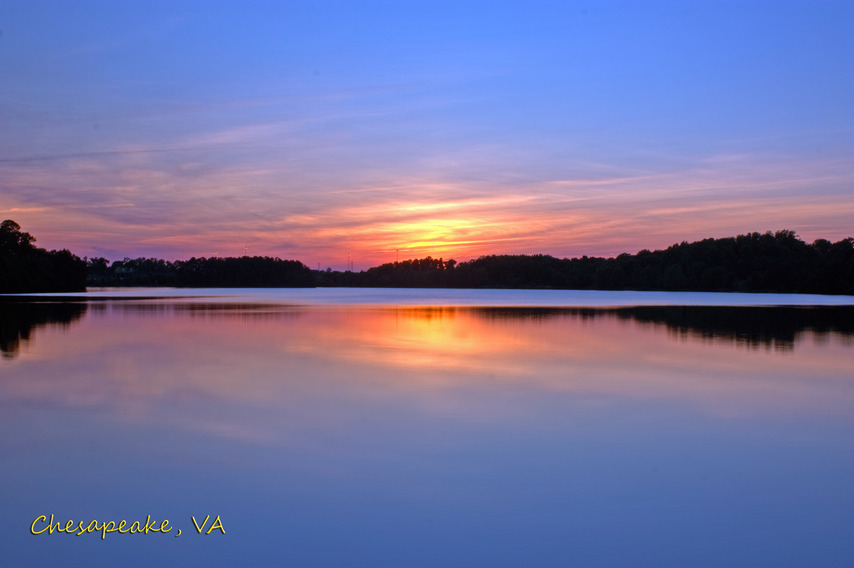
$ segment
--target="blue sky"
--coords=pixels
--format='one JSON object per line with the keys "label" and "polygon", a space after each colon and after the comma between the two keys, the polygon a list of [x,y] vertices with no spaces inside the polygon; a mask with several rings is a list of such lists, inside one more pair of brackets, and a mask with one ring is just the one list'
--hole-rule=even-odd
{"label": "blue sky", "polygon": [[69,248],[80,255],[185,257],[250,253],[297,258],[312,266],[344,267],[348,251],[357,267],[426,254],[463,259],[491,253],[548,253],[556,256],[607,255],[664,247],[678,241],[788,228],[807,240],[850,237],[854,205],[854,5],[849,2],[255,2],[11,2],[0,4],[0,217],[15,219],[47,248]]}

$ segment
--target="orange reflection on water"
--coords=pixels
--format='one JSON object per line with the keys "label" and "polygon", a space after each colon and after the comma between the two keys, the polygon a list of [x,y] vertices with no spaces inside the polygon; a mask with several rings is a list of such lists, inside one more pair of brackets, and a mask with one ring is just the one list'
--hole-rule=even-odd
{"label": "orange reflection on water", "polygon": [[93,305],[82,319],[67,330],[49,327],[40,330],[22,357],[4,362],[3,397],[17,399],[51,400],[64,404],[120,406],[125,414],[145,413],[146,404],[164,397],[176,401],[205,397],[262,405],[337,392],[375,396],[422,396],[427,390],[434,393],[423,402],[452,398],[464,390],[514,387],[583,395],[676,400],[725,412],[762,407],[825,407],[838,410],[851,407],[850,378],[845,370],[854,367],[854,350],[842,340],[821,341],[806,333],[790,351],[744,349],[736,343],[674,333],[663,325],[638,322],[610,314],[594,316],[586,313],[440,308],[375,309],[114,302]]}

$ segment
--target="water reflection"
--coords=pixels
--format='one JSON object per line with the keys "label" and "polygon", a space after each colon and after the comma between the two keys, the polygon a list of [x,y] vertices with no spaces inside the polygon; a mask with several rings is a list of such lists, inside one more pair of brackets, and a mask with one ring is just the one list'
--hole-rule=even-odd
{"label": "water reflection", "polygon": [[[452,391],[481,384],[523,384],[549,390],[614,396],[679,398],[707,408],[752,409],[757,405],[793,408],[845,408],[848,400],[838,394],[849,386],[834,379],[824,383],[820,370],[839,370],[851,363],[852,308],[728,308],[684,307],[599,309],[487,308],[330,308],[205,302],[91,302],[85,322],[65,336],[54,335],[29,355],[38,360],[28,380],[6,385],[6,397],[32,397],[92,404],[99,401],[125,408],[123,413],[140,414],[148,397],[212,396],[225,400],[283,401],[306,386],[300,382],[328,380],[339,389],[372,384],[394,392]],[[42,327],[57,323],[62,329],[81,318],[85,305],[33,304],[31,316],[7,319],[6,330],[16,322],[41,322]],[[773,348],[780,356],[753,353],[758,346]],[[10,333],[29,338],[33,323]],[[29,313],[17,304],[14,314]],[[68,377],[58,386],[54,376]]]}
{"label": "water reflection", "polygon": [[[777,566],[846,566],[852,563],[854,437],[854,353],[849,309],[578,309],[360,308],[134,300],[93,302],[73,317],[42,318],[28,348],[0,362],[1,529],[7,536],[4,553],[13,565],[50,565],[72,555],[90,566],[207,565],[382,566],[747,566],[761,560]],[[25,534],[35,515],[52,513],[65,518],[167,517],[190,534],[190,515],[222,515],[227,539],[69,540]]]}
{"label": "water reflection", "polygon": [[[606,318],[615,318],[666,327],[676,337],[692,337],[730,342],[754,348],[762,347],[791,351],[800,336],[809,331],[821,339],[830,334],[843,338],[854,337],[854,306],[771,307],[715,306],[642,306],[618,308],[559,308],[469,307],[414,307],[384,308],[401,317],[429,321],[464,313],[488,319],[511,319],[541,321],[552,318],[564,318],[583,321]],[[66,327],[81,317],[89,307],[95,314],[114,313],[141,313],[167,316],[265,318],[294,318],[312,309],[308,307],[267,303],[231,303],[182,300],[174,302],[137,298],[129,298],[119,301],[72,302],[66,301],[53,302],[12,300],[0,301],[0,349],[5,357],[15,357],[22,343],[29,340],[34,328],[55,324]],[[341,308],[336,309],[363,310],[366,308]],[[429,326],[421,330],[430,335]]]}
{"label": "water reflection", "polygon": [[665,326],[677,336],[689,336],[730,342],[754,348],[762,347],[784,350],[791,350],[800,336],[808,331],[821,336],[832,334],[848,338],[854,336],[854,306],[822,306],[800,307],[784,306],[764,307],[724,306],[643,306],[622,308],[474,308],[475,312],[491,317],[544,319],[550,317],[568,316],[589,319],[615,316],[621,319]]}
{"label": "water reflection", "polygon": [[29,342],[36,328],[54,325],[65,327],[78,320],[85,314],[87,307],[86,302],[28,302],[0,299],[0,352],[3,358],[14,358],[19,352],[22,346]]}

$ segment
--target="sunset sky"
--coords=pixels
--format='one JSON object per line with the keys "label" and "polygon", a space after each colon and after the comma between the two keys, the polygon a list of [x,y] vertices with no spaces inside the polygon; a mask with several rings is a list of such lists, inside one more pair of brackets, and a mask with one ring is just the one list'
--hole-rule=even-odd
{"label": "sunset sky", "polygon": [[80,256],[188,258],[192,256],[268,255],[301,260],[312,267],[344,269],[349,254],[356,268],[429,255],[463,261],[485,254],[545,253],[560,257],[605,256],[754,231],[793,229],[804,239],[854,237],[854,2],[839,1],[413,2],[119,2],[4,0],[0,5],[0,219],[13,218],[45,248],[68,248]]}

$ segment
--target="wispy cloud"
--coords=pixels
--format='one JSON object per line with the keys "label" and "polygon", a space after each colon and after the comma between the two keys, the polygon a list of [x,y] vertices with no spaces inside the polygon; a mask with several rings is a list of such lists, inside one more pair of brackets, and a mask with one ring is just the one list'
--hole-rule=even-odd
{"label": "wispy cloud", "polygon": [[[677,160],[649,159],[641,169],[616,156],[610,163],[581,152],[562,162],[533,148],[497,141],[444,146],[433,141],[422,146],[400,137],[402,152],[390,152],[397,134],[366,135],[371,116],[358,108],[258,117],[248,114],[258,103],[268,111],[281,102],[247,99],[233,107],[238,114],[225,120],[210,109],[188,109],[212,120],[189,130],[171,130],[163,117],[152,119],[152,135],[105,148],[102,141],[72,150],[31,152],[19,150],[0,159],[0,205],[38,237],[42,246],[67,247],[88,256],[109,250],[124,256],[150,255],[178,257],[249,252],[302,259],[312,265],[342,265],[348,251],[364,267],[402,255],[468,258],[491,253],[546,253],[558,256],[607,255],[665,246],[678,241],[757,230],[788,228],[806,232],[805,238],[846,236],[854,171],[846,161],[767,153],[727,152]],[[405,104],[382,112],[411,119]]]}

